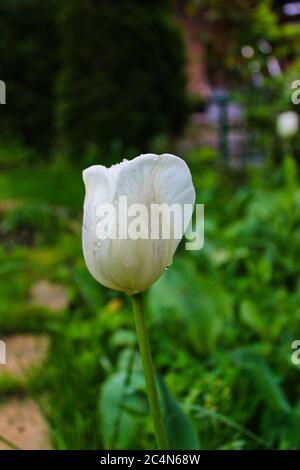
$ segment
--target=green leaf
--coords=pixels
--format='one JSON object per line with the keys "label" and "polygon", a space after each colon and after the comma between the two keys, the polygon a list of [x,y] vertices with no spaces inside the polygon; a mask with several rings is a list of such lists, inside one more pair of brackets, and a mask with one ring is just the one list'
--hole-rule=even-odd
{"label": "green leaf", "polygon": [[169,270],[154,284],[150,290],[148,298],[148,303],[151,315],[153,320],[158,322],[169,321],[171,315],[173,320],[177,321],[184,324],[184,328],[181,330],[195,351],[199,353],[209,353],[213,351],[217,340],[221,333],[225,322],[231,319],[232,315],[232,304],[231,297],[216,278],[202,275],[199,274],[193,262],[187,258],[183,259],[177,259]]}
{"label": "green leaf", "polygon": [[256,305],[249,299],[245,299],[241,304],[240,309],[240,318],[243,323],[247,326],[251,328],[258,333],[262,333],[264,329],[264,322],[262,318],[257,309]]}
{"label": "green leaf", "polygon": [[280,386],[277,378],[272,370],[268,365],[264,358],[254,351],[240,349],[233,352],[232,356],[235,362],[243,369],[247,371],[253,381],[260,396],[263,401],[270,406],[273,410],[285,413],[289,413],[291,409],[283,391]]}
{"label": "green leaf", "polygon": [[[104,383],[101,389],[99,404],[99,418],[100,432],[103,438],[104,445],[106,449],[121,449],[134,447],[138,439],[140,421],[139,416],[141,416],[141,400],[140,396],[137,392],[143,379],[142,375],[136,373],[131,375],[129,382],[128,379],[128,373],[121,371],[110,376]],[[147,411],[145,406],[145,415]]]}
{"label": "green leaf", "polygon": [[297,164],[295,160],[292,156],[288,155],[284,158],[282,166],[283,173],[285,180],[286,186],[291,192],[297,191],[298,187],[298,169]]}
{"label": "green leaf", "polygon": [[159,375],[157,378],[159,388],[159,392],[162,408],[164,423],[170,447],[173,450],[196,450],[200,448],[200,444],[191,420],[188,416],[184,414],[176,399],[172,395],[161,377]]}
{"label": "green leaf", "polygon": [[262,282],[269,282],[272,276],[273,267],[270,259],[266,257],[264,257],[258,262],[257,266],[257,270],[260,278]]}
{"label": "green leaf", "polygon": [[75,283],[85,303],[88,308],[93,314],[99,310],[103,304],[102,290],[100,286],[92,277],[87,270],[85,266],[81,267],[76,267],[73,274]]}

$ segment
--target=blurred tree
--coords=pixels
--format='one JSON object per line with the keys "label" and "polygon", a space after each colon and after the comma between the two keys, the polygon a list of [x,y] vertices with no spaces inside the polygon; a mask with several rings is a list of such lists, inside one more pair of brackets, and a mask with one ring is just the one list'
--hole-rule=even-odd
{"label": "blurred tree", "polygon": [[136,0],[122,0],[117,2],[88,0],[65,0],[59,7],[59,28],[61,35],[61,68],[57,83],[57,103],[56,112],[59,143],[71,147],[79,154],[92,145],[107,150],[113,144],[117,142],[127,148],[134,146],[137,150],[147,151],[147,146],[152,137],[158,134],[175,134],[181,130],[184,123],[186,109],[184,63],[184,51],[181,35],[171,19],[171,3],[165,0],[155,0],[149,5],[143,4]]}
{"label": "blurred tree", "polygon": [[[262,0],[258,3],[251,0],[232,0],[229,9],[227,0],[178,0],[179,5],[190,16],[199,17],[199,38],[207,47],[207,64],[209,77],[213,84],[225,83],[239,86],[243,83],[248,83],[251,76],[261,69],[265,73],[267,66],[267,59],[271,56],[285,65],[288,60],[296,57],[298,52],[298,43],[299,33],[297,24],[283,22],[274,1],[270,0]],[[269,65],[275,69],[274,61]]]}
{"label": "blurred tree", "polygon": [[0,123],[1,139],[17,139],[24,145],[40,147],[45,151],[52,137],[53,127],[52,111],[54,98],[53,89],[57,69],[56,56],[57,45],[52,0],[45,2],[42,7],[37,0],[11,0],[7,2],[1,2],[0,9],[0,78],[6,82],[6,104],[1,108],[2,116]]}
{"label": "blurred tree", "polygon": [[[258,3],[251,0],[232,0],[229,8],[227,0],[178,0],[178,4],[181,10],[188,16],[196,19],[199,24],[199,41],[206,46],[206,60],[207,72],[210,82],[213,86],[225,86],[231,93],[232,98],[242,105],[244,122],[247,130],[247,147],[245,153],[249,159],[259,159],[266,155],[279,161],[282,157],[284,145],[276,135],[275,131],[277,115],[290,109],[298,110],[291,101],[293,80],[298,79],[300,67],[299,54],[299,23],[287,21],[279,4],[273,0],[262,0]],[[297,136],[289,141],[289,145],[295,155],[299,156],[299,137]]]}

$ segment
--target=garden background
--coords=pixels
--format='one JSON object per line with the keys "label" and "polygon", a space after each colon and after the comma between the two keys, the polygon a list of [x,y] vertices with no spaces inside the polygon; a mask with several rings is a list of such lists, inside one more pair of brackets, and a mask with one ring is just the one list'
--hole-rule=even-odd
{"label": "garden background", "polygon": [[300,248],[299,133],[287,138],[276,131],[277,115],[288,110],[299,114],[299,107],[291,102],[292,82],[300,78],[299,2],[234,0],[140,1],[51,0],[43,3],[33,0],[11,0],[0,5],[0,78],[6,84],[6,103],[0,106],[0,337],[6,343],[8,364],[0,366],[0,448],[111,449],[155,448],[138,353],[131,307],[126,297],[98,285],[86,270],[81,249],[81,224],[84,192],[81,171],[91,164],[109,165],[147,152],[176,154],[188,161],[197,193],[197,203],[205,203],[205,245],[201,251],[186,252],[182,243],[170,269],[153,285],[146,297],[147,318],[156,368],[159,372],[161,397],[172,449],[287,449],[300,447],[300,394],[299,365],[292,363],[292,343],[300,338]]}

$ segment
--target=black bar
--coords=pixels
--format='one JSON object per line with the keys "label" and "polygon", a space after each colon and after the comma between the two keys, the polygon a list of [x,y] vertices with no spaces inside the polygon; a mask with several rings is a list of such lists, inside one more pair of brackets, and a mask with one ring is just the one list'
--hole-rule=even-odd
{"label": "black bar", "polygon": [[204,468],[214,468],[215,464],[221,468],[238,468],[243,470],[244,467],[255,469],[258,464],[265,464],[274,467],[274,466],[291,465],[295,468],[300,461],[300,451],[183,451],[142,451],[137,451],[0,451],[0,461],[1,469],[9,468],[10,464],[17,464],[23,466],[28,464],[42,466],[47,466],[55,469],[56,463],[62,463],[68,465],[68,468],[100,468],[107,465],[114,466],[120,466],[124,468],[136,468],[140,466],[147,468],[151,465],[162,465],[169,466],[186,465]]}

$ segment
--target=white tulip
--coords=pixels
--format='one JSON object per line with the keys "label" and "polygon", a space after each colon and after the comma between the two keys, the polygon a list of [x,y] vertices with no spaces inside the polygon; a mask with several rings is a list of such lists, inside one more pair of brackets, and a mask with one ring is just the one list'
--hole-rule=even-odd
{"label": "white tulip", "polygon": [[278,135],[283,138],[288,138],[292,137],[298,132],[299,124],[299,117],[297,113],[293,111],[289,111],[279,114],[277,117],[276,127]]}
{"label": "white tulip", "polygon": [[[84,204],[83,235],[83,251],[86,264],[92,276],[100,283],[109,288],[127,293],[131,295],[143,291],[152,285],[159,277],[165,269],[171,265],[174,253],[190,222],[192,210],[182,224],[182,232],[174,236],[174,219],[170,223],[171,235],[168,240],[161,237],[161,231],[158,240],[152,237],[133,239],[127,236],[124,240],[121,236],[103,238],[99,233],[99,223],[104,214],[99,209],[105,204],[112,204],[118,214],[120,207],[120,196],[127,196],[128,206],[136,203],[143,204],[148,210],[152,204],[166,204],[170,206],[176,204],[183,208],[187,205],[193,209],[195,201],[195,193],[189,169],[185,162],[179,157],[169,154],[158,155],[152,154],[146,154],[113,166],[109,168],[99,165],[92,166],[83,171],[83,176],[86,192]],[[120,220],[111,214],[110,221],[114,227],[120,229]],[[157,222],[151,218],[150,225]]]}

